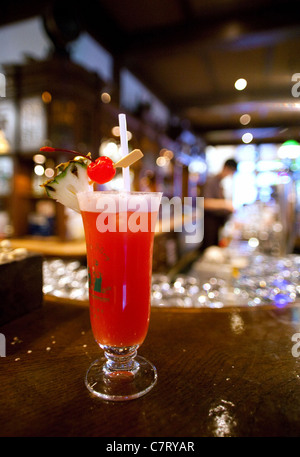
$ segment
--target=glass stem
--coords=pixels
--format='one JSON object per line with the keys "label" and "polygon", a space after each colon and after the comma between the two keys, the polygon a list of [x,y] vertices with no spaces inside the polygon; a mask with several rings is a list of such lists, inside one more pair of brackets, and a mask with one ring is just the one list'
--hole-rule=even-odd
{"label": "glass stem", "polygon": [[104,351],[104,354],[107,359],[104,368],[105,374],[108,376],[112,376],[120,374],[130,374],[134,375],[137,371],[139,367],[138,361],[137,363],[135,359],[137,353],[138,345],[133,345],[135,346],[121,347],[101,346]]}

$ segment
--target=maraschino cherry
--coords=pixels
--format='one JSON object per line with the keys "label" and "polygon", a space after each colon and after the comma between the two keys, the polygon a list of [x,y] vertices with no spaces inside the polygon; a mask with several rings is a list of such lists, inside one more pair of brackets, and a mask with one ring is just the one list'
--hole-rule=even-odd
{"label": "maraschino cherry", "polygon": [[[91,161],[87,168],[87,173],[89,178],[93,181],[99,184],[103,184],[109,182],[115,175],[116,171],[114,167],[114,163],[109,157],[105,156],[101,156],[94,161]],[[43,147],[39,151],[48,152],[53,152],[58,151],[67,152],[84,157],[91,160],[89,156],[84,155],[75,151],[61,148]]]}
{"label": "maraschino cherry", "polygon": [[101,156],[94,161],[89,164],[87,169],[87,173],[90,179],[95,182],[99,184],[103,184],[110,181],[115,175],[116,171],[114,167],[114,163],[109,157],[105,156]]}

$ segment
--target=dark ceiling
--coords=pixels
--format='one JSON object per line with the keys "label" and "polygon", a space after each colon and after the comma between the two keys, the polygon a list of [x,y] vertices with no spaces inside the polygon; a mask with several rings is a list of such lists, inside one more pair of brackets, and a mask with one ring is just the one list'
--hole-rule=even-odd
{"label": "dark ceiling", "polygon": [[[76,35],[77,27],[88,32],[115,57],[116,69],[125,66],[135,75],[180,119],[188,120],[193,130],[201,135],[210,144],[239,143],[245,130],[252,132],[256,142],[282,141],[292,138],[300,140],[300,99],[292,95],[292,76],[300,71],[300,1],[255,0],[247,1],[233,0],[79,0],[75,3],[59,1],[60,8],[65,4],[65,13],[61,13],[60,22],[67,36]],[[55,2],[29,0],[5,2],[1,8],[0,25],[43,13],[46,6]],[[245,91],[236,91],[233,83],[242,76],[248,83]],[[251,115],[251,122],[246,126],[242,126],[239,119],[245,112]],[[296,86],[294,95],[298,95]]]}

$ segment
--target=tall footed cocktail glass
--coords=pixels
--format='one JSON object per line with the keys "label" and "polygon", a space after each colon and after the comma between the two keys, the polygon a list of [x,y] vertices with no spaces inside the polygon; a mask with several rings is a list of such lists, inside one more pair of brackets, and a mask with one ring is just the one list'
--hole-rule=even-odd
{"label": "tall footed cocktail glass", "polygon": [[155,367],[145,359],[137,354],[137,350],[146,337],[150,318],[152,257],[155,226],[162,193],[125,192],[105,192],[85,192],[77,194],[85,231],[89,282],[90,319],[95,340],[104,351],[104,356],[92,364],[87,372],[85,382],[88,389],[94,394],[106,400],[130,400],[146,394],[156,384],[157,374]]}

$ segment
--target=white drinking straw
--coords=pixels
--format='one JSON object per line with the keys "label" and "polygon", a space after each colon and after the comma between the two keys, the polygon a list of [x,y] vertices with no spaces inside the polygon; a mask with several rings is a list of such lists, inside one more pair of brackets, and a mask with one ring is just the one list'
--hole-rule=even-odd
{"label": "white drinking straw", "polygon": [[[127,131],[126,118],[125,114],[119,114],[118,118],[119,118],[120,135],[121,151],[123,157],[127,155],[128,155],[128,148]],[[123,176],[123,180],[124,190],[130,192],[130,179],[129,166],[125,168],[122,168]]]}

